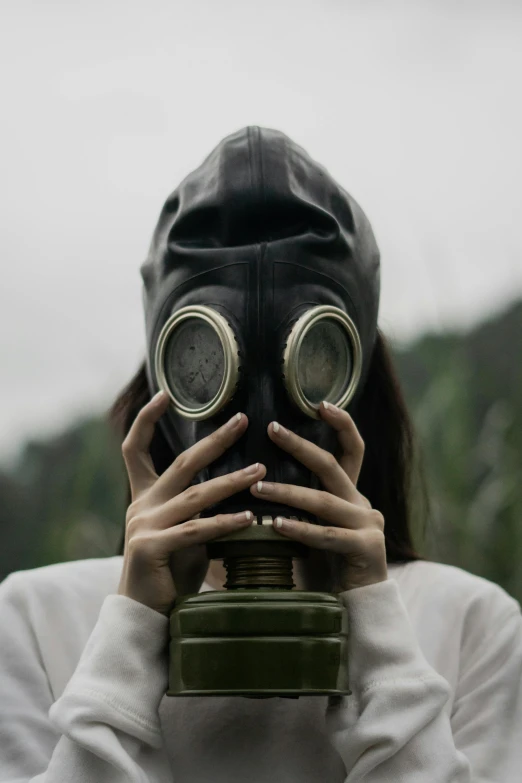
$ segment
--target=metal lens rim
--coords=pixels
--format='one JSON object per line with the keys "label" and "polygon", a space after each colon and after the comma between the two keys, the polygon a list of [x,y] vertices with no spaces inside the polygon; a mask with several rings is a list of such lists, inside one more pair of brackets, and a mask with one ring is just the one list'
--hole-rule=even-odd
{"label": "metal lens rim", "polygon": [[[159,335],[155,353],[155,370],[159,388],[168,394],[176,412],[185,418],[193,420],[202,420],[210,417],[220,410],[229,400],[238,381],[239,371],[239,358],[237,342],[233,330],[223,316],[212,308],[202,305],[189,305],[178,310],[166,321]],[[196,408],[185,405],[175,397],[168,384],[164,369],[164,359],[167,342],[171,334],[180,323],[190,318],[199,318],[214,328],[220,339],[224,354],[224,374],[219,391],[213,399],[204,405]]]}
{"label": "metal lens rim", "polygon": [[349,315],[339,308],[328,305],[323,305],[312,308],[302,315],[294,325],[288,337],[283,359],[284,384],[290,396],[303,412],[314,419],[320,419],[318,412],[319,404],[312,403],[306,398],[298,379],[298,358],[302,343],[309,330],[319,321],[326,319],[333,319],[340,323],[345,329],[352,343],[354,364],[350,381],[345,391],[339,399],[327,399],[327,401],[341,408],[346,407],[354,394],[360,378],[362,369],[362,348],[360,338],[356,327]]}

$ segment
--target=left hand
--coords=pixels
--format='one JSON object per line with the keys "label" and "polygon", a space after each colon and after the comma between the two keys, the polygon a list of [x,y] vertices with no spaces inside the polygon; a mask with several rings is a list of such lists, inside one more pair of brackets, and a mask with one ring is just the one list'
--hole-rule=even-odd
{"label": "left hand", "polygon": [[326,491],[294,485],[261,481],[261,492],[256,482],[250,489],[254,496],[272,499],[318,515],[321,525],[283,518],[279,528],[274,520],[274,530],[310,547],[309,558],[297,561],[304,578],[305,589],[338,593],[388,579],[384,532],[384,518],[356,488],[364,453],[364,443],[351,416],[344,410],[329,404],[327,409],[322,402],[319,409],[320,417],[337,430],[342,453],[338,460],[329,452],[279,425],[278,431],[274,431],[274,421],[268,425],[268,433],[271,440],[313,471],[320,480]]}

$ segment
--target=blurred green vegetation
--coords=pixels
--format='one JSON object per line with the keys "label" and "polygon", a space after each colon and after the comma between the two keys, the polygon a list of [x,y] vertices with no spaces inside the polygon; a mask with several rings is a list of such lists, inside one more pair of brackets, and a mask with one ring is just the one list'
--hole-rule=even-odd
{"label": "blurred green vegetation", "polygon": [[[420,525],[415,528],[417,550],[431,559],[456,565],[498,583],[522,602],[522,451],[522,301],[466,332],[425,335],[407,346],[392,345],[397,369],[416,428],[427,477],[432,513],[423,535]],[[0,581],[11,571],[80,558],[108,556],[118,552],[125,513],[125,474],[119,445],[104,419],[95,417],[81,421],[52,439],[27,442],[16,465],[0,472]]]}
{"label": "blurred green vegetation", "polygon": [[431,559],[460,567],[498,583],[518,600],[522,601],[522,402],[522,302],[518,302],[468,332],[424,336],[405,348],[394,351],[398,372],[416,428],[426,473],[432,509],[425,537],[416,539],[419,551]]}
{"label": "blurred green vegetation", "polygon": [[121,539],[125,512],[125,475],[120,446],[105,420],[94,417],[79,422],[59,435],[47,440],[27,442],[16,465],[0,473],[0,581],[10,572],[68,560],[115,555]]}

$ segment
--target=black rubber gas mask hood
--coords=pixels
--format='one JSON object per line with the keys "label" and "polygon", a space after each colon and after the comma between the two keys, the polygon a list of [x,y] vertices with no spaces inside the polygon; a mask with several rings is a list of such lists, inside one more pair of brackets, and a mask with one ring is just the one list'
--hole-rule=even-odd
{"label": "black rubber gas mask hood", "polygon": [[[261,461],[267,467],[266,480],[319,488],[318,480],[310,471],[271,442],[266,427],[273,419],[335,455],[337,451],[337,435],[316,413],[322,398],[353,412],[364,386],[376,335],[380,286],[379,253],[369,222],[357,203],[304,150],[279,131],[249,126],[225,138],[196,170],[187,176],[165,203],[142,271],[147,344],[147,372],[151,395],[163,387],[171,395],[171,405],[159,424],[175,455],[218,428],[239,410],[247,414],[250,423],[245,433],[231,449],[197,476],[200,482]],[[301,516],[301,510],[256,498],[245,490],[204,511],[203,516],[251,509],[260,523],[263,516]]]}

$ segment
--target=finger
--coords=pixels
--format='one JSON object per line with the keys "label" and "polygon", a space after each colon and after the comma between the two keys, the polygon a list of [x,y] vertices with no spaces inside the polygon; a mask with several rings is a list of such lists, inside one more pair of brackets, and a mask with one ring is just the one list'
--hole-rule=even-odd
{"label": "finger", "polygon": [[268,428],[269,437],[278,445],[315,473],[327,491],[348,501],[354,500],[359,494],[346,473],[332,454],[284,427],[277,422],[271,422]]}
{"label": "finger", "polygon": [[[253,515],[251,511],[244,511],[234,514],[219,514],[208,518],[192,519],[181,524],[160,530],[154,530],[147,533],[148,547],[167,559],[172,553],[189,547],[196,544],[201,544],[228,533],[252,524]],[[155,553],[150,550],[150,554]]]}
{"label": "finger", "polygon": [[356,529],[365,526],[365,514],[367,510],[340,498],[328,492],[295,485],[259,481],[250,488],[251,493],[256,497],[278,502],[308,511],[337,526]]}
{"label": "finger", "polygon": [[186,489],[197,474],[205,467],[218,458],[238,440],[245,431],[248,425],[248,419],[245,414],[236,413],[228,422],[207,436],[198,441],[180,454],[159,478],[154,487],[151,494],[158,502],[165,502]]}
{"label": "finger", "polygon": [[338,460],[341,467],[355,486],[357,485],[365,451],[365,444],[352,418],[348,412],[331,404],[323,401],[318,409],[323,420],[330,424],[338,432],[338,439],[342,449],[342,453]]}
{"label": "finger", "polygon": [[273,526],[276,531],[310,547],[344,554],[348,552],[352,553],[360,549],[360,535],[358,531],[318,525],[300,521],[277,517]]}
{"label": "finger", "polygon": [[194,517],[196,513],[249,487],[253,481],[266,475],[266,468],[261,462],[243,469],[191,486],[173,498],[158,506],[148,513],[148,524],[157,529],[171,527]]}
{"label": "finger", "polygon": [[122,444],[122,453],[129,479],[132,499],[134,501],[138,495],[153,484],[158,478],[149,450],[157,422],[166,410],[169,402],[169,396],[161,390],[140,410]]}

